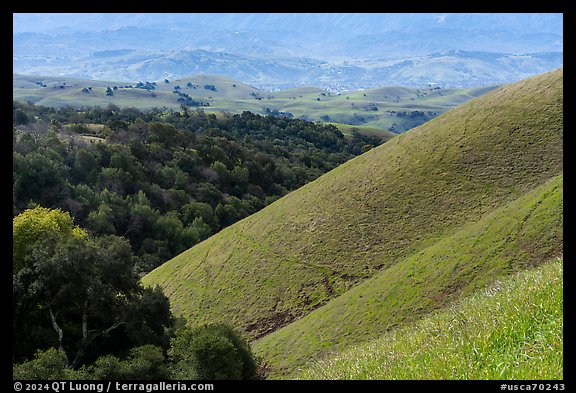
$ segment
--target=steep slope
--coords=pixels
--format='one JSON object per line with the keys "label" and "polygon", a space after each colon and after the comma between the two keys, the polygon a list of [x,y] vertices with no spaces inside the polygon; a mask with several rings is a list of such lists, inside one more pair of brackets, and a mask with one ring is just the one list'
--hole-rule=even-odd
{"label": "steep slope", "polygon": [[563,379],[563,262],[561,258],[556,258],[544,265],[495,282],[442,312],[424,319],[416,324],[385,334],[380,338],[358,346],[321,362],[316,363],[297,376],[304,379],[461,379],[540,380]]}
{"label": "steep slope", "polygon": [[563,208],[562,174],[505,206],[487,214],[478,221],[464,226],[452,235],[386,269],[301,319],[263,338],[255,343],[256,352],[267,360],[276,375],[292,371],[329,352],[335,352],[357,343],[378,337],[384,332],[398,326],[410,325],[423,316],[493,282],[496,278],[534,266],[562,254],[563,234]]}
{"label": "steep slope", "polygon": [[474,221],[495,208],[511,201],[562,171],[562,132],[563,70],[558,70],[506,86],[467,103],[352,160],[178,256],[147,275],[143,280],[146,285],[161,285],[170,299],[174,312],[186,316],[190,322],[225,321],[243,330],[253,338],[260,337],[305,315],[363,281],[450,235],[467,222]]}

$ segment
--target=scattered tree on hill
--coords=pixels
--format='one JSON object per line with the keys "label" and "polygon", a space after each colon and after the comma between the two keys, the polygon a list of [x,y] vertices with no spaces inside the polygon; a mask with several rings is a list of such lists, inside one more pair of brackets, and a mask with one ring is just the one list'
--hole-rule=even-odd
{"label": "scattered tree on hill", "polygon": [[148,91],[153,90],[156,88],[156,82],[150,82],[146,81],[145,83],[141,82],[139,82],[133,87],[138,88],[148,90]]}

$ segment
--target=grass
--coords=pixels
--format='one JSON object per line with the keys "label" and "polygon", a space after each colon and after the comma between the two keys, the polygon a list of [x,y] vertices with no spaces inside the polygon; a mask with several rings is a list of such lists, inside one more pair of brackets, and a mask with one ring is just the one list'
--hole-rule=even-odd
{"label": "grass", "polygon": [[[518,198],[561,172],[563,159],[562,74],[559,70],[510,85],[473,100],[348,162],[167,262],[144,277],[144,285],[161,285],[170,300],[174,313],[187,317],[191,324],[224,321],[243,331],[251,339],[260,338],[307,315],[361,283],[449,237],[469,223]],[[332,351],[333,343],[318,336],[318,345]],[[415,303],[409,313],[415,313],[429,306]]]}
{"label": "grass", "polygon": [[325,124],[333,125],[339,129],[347,138],[351,138],[353,135],[353,131],[356,131],[362,134],[370,136],[378,136],[386,141],[398,135],[394,133],[378,128],[367,126],[357,126],[346,124],[330,122],[326,122]]}
{"label": "grass", "polygon": [[385,379],[389,380],[436,379],[556,380],[563,380],[563,263],[560,257],[539,267],[528,270],[500,281],[496,281],[444,310],[415,323],[387,333],[374,340],[355,347],[322,361],[317,362],[295,376],[301,379]]}
{"label": "grass", "polygon": [[562,176],[559,176],[505,206],[487,214],[479,220],[464,226],[453,234],[393,265],[299,320],[262,338],[254,343],[255,352],[267,360],[272,370],[272,377],[282,377],[305,365],[309,361],[379,336],[386,331],[413,323],[436,309],[440,309],[501,277],[535,266],[562,252],[563,238],[563,205]]}
{"label": "grass", "polygon": [[[177,95],[172,92],[178,85],[181,92],[187,94],[197,101],[207,102],[211,105],[202,108],[208,112],[220,112],[239,113],[246,111],[262,114],[267,114],[274,111],[289,112],[295,117],[320,122],[330,122],[339,124],[360,126],[358,131],[389,138],[395,134],[385,131],[396,126],[398,132],[402,132],[468,100],[481,95],[494,88],[458,89],[431,89],[389,88],[373,89],[355,92],[343,95],[333,94],[321,89],[311,87],[290,89],[277,92],[271,92],[258,89],[222,76],[204,75],[173,80],[166,83],[160,80],[153,91],[121,87],[136,83],[95,81],[67,78],[13,75],[13,96],[15,100],[29,101],[42,105],[59,107],[64,106],[95,105],[106,106],[110,103],[123,107],[136,107],[142,109],[149,109],[155,107],[180,108]],[[426,113],[425,117],[416,121],[408,116],[398,117],[395,112],[411,112],[420,111]],[[105,95],[107,86],[120,86],[111,97]],[[205,89],[204,85],[215,85],[216,91]],[[92,91],[88,93],[81,90],[87,87],[92,87]],[[36,82],[43,82],[47,87],[38,86]]]}

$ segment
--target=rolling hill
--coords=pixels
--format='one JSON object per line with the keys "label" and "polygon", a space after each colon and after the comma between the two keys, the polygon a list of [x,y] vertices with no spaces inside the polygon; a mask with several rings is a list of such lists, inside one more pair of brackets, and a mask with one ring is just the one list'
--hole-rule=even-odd
{"label": "rolling hill", "polygon": [[[498,234],[507,233],[501,226],[511,225],[514,234],[514,220],[524,220],[522,213],[507,224],[508,214],[498,210],[516,202],[530,211],[539,212],[526,194],[562,172],[563,142],[563,73],[561,69],[506,86],[464,104],[348,162],[176,257],[145,276],[143,280],[146,285],[160,285],[169,297],[174,312],[187,318],[190,324],[224,321],[244,331],[247,336],[257,340],[255,348],[280,376],[323,353],[338,349],[338,340],[307,333],[306,320],[315,320],[322,325],[324,317],[315,318],[336,305],[359,291],[372,280],[403,278],[411,285],[422,285],[404,310],[395,302],[373,312],[397,315],[398,319],[375,319],[384,328],[403,322],[402,314],[422,316],[431,309],[444,305],[444,290],[449,294],[445,301],[457,299],[459,287],[430,287],[425,303],[419,300],[418,293],[427,294],[427,275],[404,277],[403,273],[428,269],[417,262],[421,259],[450,260],[450,247],[454,248],[462,238],[476,242],[474,222],[482,219],[492,223],[490,213],[501,218],[493,222]],[[558,217],[559,186],[557,182],[546,194],[551,198],[540,209],[548,208],[555,212],[547,222],[547,213],[533,213],[534,219],[541,216],[546,232],[527,232],[524,243],[508,245],[506,240],[493,247],[489,237],[467,251],[472,262],[478,253],[494,254],[496,264],[493,270],[487,267],[470,286],[487,283],[500,275],[536,262],[526,256],[533,247],[540,260],[561,250],[561,221]],[[472,263],[458,280],[475,277],[479,267]],[[371,335],[362,335],[350,327],[350,335],[367,340]],[[301,341],[293,345],[288,343],[298,339],[291,332],[304,332]],[[347,325],[363,324],[359,318],[342,321]],[[355,310],[364,303],[351,303],[348,310]],[[451,283],[446,277],[430,284]],[[299,355],[297,350],[309,345],[311,349]],[[547,239],[546,245],[538,252],[539,242]]]}
{"label": "rolling hill", "polygon": [[[335,94],[319,88],[309,87],[296,88],[273,92],[256,88],[227,77],[216,75],[198,75],[193,77],[153,82],[129,82],[85,80],[65,77],[39,77],[14,74],[13,79],[13,99],[27,101],[40,105],[56,107],[106,106],[112,104],[122,107],[135,107],[140,109],[163,108],[179,109],[183,103],[214,113],[224,112],[239,113],[246,111],[264,115],[281,115],[312,121],[335,124],[345,133],[350,133],[350,126],[357,127],[359,132],[388,138],[419,125],[464,102],[493,90],[496,86],[478,88],[442,89],[433,87],[417,89],[413,88],[391,87],[356,91],[345,94]],[[106,95],[109,87],[112,95]]]}

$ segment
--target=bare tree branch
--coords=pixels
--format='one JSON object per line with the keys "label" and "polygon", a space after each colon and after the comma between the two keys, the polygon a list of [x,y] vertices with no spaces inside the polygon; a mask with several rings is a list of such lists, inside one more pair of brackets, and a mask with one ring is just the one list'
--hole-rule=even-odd
{"label": "bare tree branch", "polygon": [[[53,312],[51,307],[49,307],[49,312],[53,328],[57,332],[58,336],[58,348],[64,352],[62,345],[63,337],[64,333],[63,331],[58,324],[56,320],[56,318]],[[67,355],[65,356],[66,360],[66,366],[69,363]]]}

